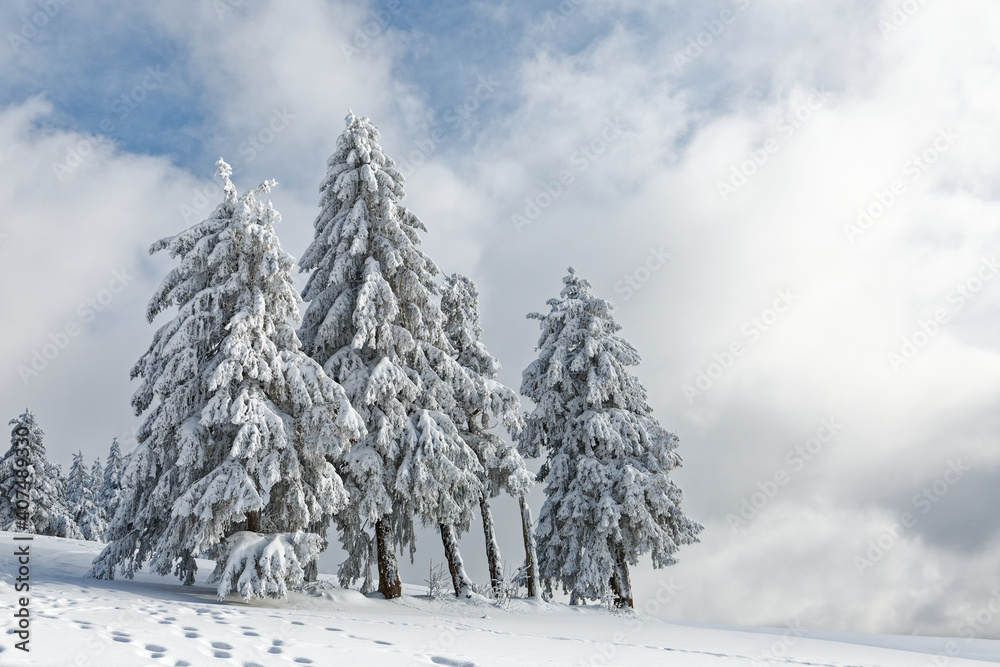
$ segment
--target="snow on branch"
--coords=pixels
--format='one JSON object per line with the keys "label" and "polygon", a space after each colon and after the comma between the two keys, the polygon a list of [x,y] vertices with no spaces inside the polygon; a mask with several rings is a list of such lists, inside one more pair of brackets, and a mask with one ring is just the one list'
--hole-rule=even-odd
{"label": "snow on branch", "polygon": [[253,597],[285,598],[289,587],[294,588],[303,585],[305,566],[317,557],[322,549],[322,540],[318,535],[301,531],[264,535],[242,530],[226,538],[225,544],[209,583],[218,583],[217,600],[222,601],[232,592],[239,593],[247,602]]}

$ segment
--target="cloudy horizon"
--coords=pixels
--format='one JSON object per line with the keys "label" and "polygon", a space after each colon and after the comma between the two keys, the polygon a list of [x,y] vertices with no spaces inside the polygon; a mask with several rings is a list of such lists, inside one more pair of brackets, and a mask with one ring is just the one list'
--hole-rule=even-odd
{"label": "cloudy horizon", "polygon": [[[684,466],[675,473],[688,515],[706,525],[699,544],[680,549],[677,565],[655,572],[645,558],[633,573],[637,607],[673,621],[1000,639],[1000,620],[990,608],[1000,596],[1000,447],[1000,344],[995,333],[1000,314],[1000,46],[1000,7],[982,0],[838,0],[818,6],[786,0],[721,0],[717,3],[617,0],[438,2],[303,0],[292,7],[269,0],[178,1],[165,8],[18,0],[0,6],[0,205],[0,258],[4,420],[32,408],[45,432],[49,457],[68,469],[72,451],[103,459],[114,436],[134,447],[130,370],[164,320],[145,322],[145,305],[172,263],[147,247],[201,220],[219,201],[213,163],[224,156],[241,191],[272,177],[282,247],[298,258],[312,238],[320,182],[348,109],[372,119],[407,180],[405,205],[428,225],[422,247],[444,273],[463,272],[479,285],[485,343],[504,366],[500,380],[516,389],[535,352],[539,325],[525,318],[558,294],[569,265],[590,281],[596,294],[613,302],[622,333],[643,355],[637,372],[660,424],[679,435]],[[496,507],[503,556],[515,563],[521,548],[516,501],[500,497]],[[443,555],[433,533],[423,533],[404,578],[418,583]],[[461,544],[473,578],[485,578],[481,531],[476,523]],[[331,548],[320,567],[331,572],[339,556]],[[538,487],[530,499],[536,515],[544,497]]]}

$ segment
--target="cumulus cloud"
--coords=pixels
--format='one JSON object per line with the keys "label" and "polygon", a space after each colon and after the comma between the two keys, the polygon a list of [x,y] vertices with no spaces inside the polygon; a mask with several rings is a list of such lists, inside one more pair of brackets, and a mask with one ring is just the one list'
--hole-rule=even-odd
{"label": "cumulus cloud", "polygon": [[57,460],[68,461],[70,451],[83,449],[91,456],[104,455],[113,436],[128,432],[130,420],[128,375],[149,334],[144,316],[145,302],[164,265],[144,258],[148,244],[178,228],[177,203],[194,180],[164,159],[118,153],[111,144],[92,135],[44,129],[53,107],[42,99],[34,99],[0,111],[0,136],[5,148],[0,165],[0,204],[5,212],[2,228],[0,278],[5,286],[0,308],[4,378],[0,400],[11,418],[27,405],[35,409],[49,437],[51,455]]}

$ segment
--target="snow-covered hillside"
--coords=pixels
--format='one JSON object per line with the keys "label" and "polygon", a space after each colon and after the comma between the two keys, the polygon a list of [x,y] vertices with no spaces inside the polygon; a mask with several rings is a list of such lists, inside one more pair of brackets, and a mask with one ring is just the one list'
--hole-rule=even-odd
{"label": "snow-covered hillside", "polygon": [[203,585],[213,565],[200,560],[197,585],[183,588],[176,579],[141,574],[134,580],[98,581],[84,577],[100,544],[60,538],[35,537],[30,543],[30,653],[17,650],[16,620],[12,615],[22,594],[15,591],[18,564],[13,533],[1,532],[0,537],[0,649],[0,665],[42,665],[47,667],[200,666],[360,665],[370,667],[401,665],[485,666],[492,665],[669,665],[678,667],[751,665],[872,666],[892,667],[945,665],[959,667],[1000,661],[1000,642],[954,640],[961,654],[945,659],[947,640],[911,637],[844,635],[793,630],[715,628],[672,624],[640,615],[616,615],[599,608],[515,601],[505,611],[486,601],[428,600],[416,586],[404,587],[404,597],[390,602],[334,587],[309,594],[293,593],[287,601],[215,602],[216,588]]}

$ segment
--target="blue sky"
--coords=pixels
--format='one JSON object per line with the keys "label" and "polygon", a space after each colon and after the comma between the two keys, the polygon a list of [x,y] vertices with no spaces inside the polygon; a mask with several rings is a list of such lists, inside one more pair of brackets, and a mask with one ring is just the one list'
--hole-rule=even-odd
{"label": "blue sky", "polygon": [[[686,587],[665,613],[675,620],[780,625],[793,618],[815,628],[947,635],[989,598],[1000,544],[998,418],[1000,349],[995,336],[1000,290],[989,268],[1000,247],[998,181],[1000,9],[986,0],[910,3],[852,0],[805,4],[784,0],[657,1],[577,0],[563,18],[556,2],[421,3],[247,0],[220,5],[190,0],[157,6],[67,2],[25,43],[10,41],[39,10],[35,1],[17,0],[0,9],[0,285],[0,408],[11,417],[30,404],[46,431],[50,455],[67,467],[73,450],[103,456],[112,437],[135,446],[129,369],[152,339],[144,305],[172,262],[145,253],[151,242],[196,222],[219,198],[211,177],[220,154],[235,165],[241,190],[272,177],[282,245],[299,256],[311,240],[319,184],[348,107],[374,119],[385,149],[408,173],[406,204],[428,224],[423,247],[445,272],[464,272],[480,285],[486,343],[505,366],[501,380],[515,388],[534,353],[538,325],[523,316],[544,309],[571,264],[616,306],[616,317],[644,360],[637,370],[660,422],[679,435],[685,466],[676,474],[691,515],[707,526],[701,544],[688,548],[667,572],[636,568],[639,592],[673,576]],[[876,562],[859,572],[855,559],[917,506],[914,498],[956,458],[973,467]],[[741,508],[831,416],[844,428],[736,531],[731,520]],[[34,376],[19,371],[70,323],[82,331]],[[116,270],[133,277],[93,319],[83,319],[79,306],[104,295]],[[502,548],[517,549],[516,503],[498,504]],[[438,545],[424,539],[411,574],[419,581]],[[364,46],[355,39],[382,11],[392,17]],[[477,577],[479,543],[474,532],[462,542]],[[793,294],[793,305],[779,313],[772,308],[779,293]],[[946,321],[929,335],[927,321],[943,310]],[[87,151],[71,169],[59,171],[74,151]],[[1000,638],[1000,620],[983,635]],[[744,351],[727,362],[734,342]]]}

